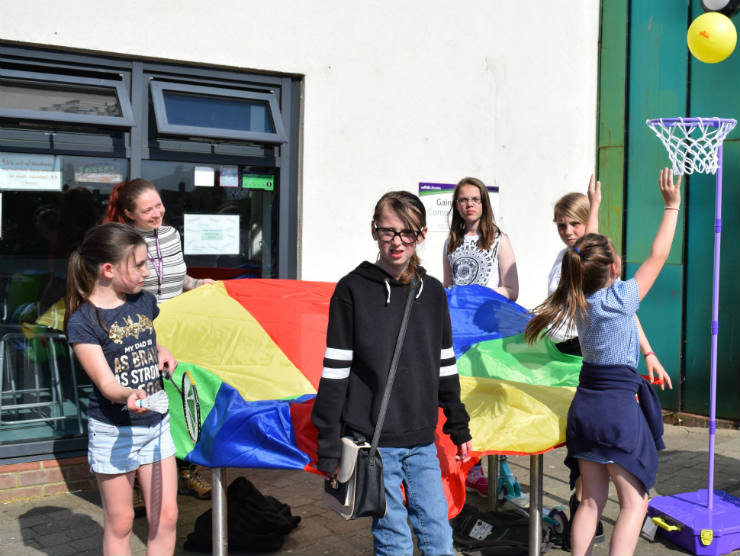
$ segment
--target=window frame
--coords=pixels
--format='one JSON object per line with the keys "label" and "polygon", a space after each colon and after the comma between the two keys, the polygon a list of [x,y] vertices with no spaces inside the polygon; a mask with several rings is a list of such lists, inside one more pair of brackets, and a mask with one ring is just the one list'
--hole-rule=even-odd
{"label": "window frame", "polygon": [[6,108],[0,104],[0,117],[11,119],[25,119],[49,122],[66,123],[75,123],[129,129],[135,125],[134,114],[125,85],[120,81],[86,77],[27,71],[0,68],[0,77],[40,82],[57,83],[82,86],[87,85],[114,89],[123,116],[104,116],[35,110]]}
{"label": "window frame", "polygon": [[[162,134],[222,139],[232,139],[250,141],[275,145],[281,145],[288,142],[278,104],[277,95],[273,92],[257,92],[235,89],[231,89],[155,80],[150,80],[150,92],[158,133]],[[172,124],[168,121],[166,105],[164,98],[164,91],[174,91],[213,97],[245,99],[258,101],[267,103],[269,115],[272,120],[275,131],[271,133],[247,131],[241,131],[232,129]]]}

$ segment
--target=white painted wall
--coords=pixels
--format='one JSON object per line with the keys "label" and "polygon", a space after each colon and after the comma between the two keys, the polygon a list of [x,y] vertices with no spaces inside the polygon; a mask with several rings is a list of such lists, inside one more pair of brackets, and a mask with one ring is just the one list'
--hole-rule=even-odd
{"label": "white painted wall", "polygon": [[[384,191],[401,188],[416,192],[419,181],[454,183],[468,174],[501,187],[499,223],[512,240],[519,267],[521,303],[532,308],[546,295],[546,276],[560,245],[552,220],[552,206],[559,196],[574,189],[584,190],[594,165],[597,79],[598,0],[572,0],[566,3],[469,0],[463,3],[429,0],[347,2],[338,0],[249,2],[242,0],[193,1],[28,0],[4,3],[0,23],[0,40],[99,52],[303,75],[305,84],[302,160],[302,221],[300,278],[335,281],[363,259],[374,260],[376,249],[368,233],[373,204]],[[430,273],[441,277],[441,253],[444,233],[431,234],[421,254]]]}

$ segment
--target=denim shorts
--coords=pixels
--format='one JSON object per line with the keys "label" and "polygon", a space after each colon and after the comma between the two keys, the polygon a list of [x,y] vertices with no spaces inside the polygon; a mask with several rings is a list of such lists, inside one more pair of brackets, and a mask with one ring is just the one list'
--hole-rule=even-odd
{"label": "denim shorts", "polygon": [[608,459],[602,457],[597,454],[590,452],[584,452],[582,453],[574,454],[572,457],[577,459],[581,459],[601,464],[611,464],[616,463],[612,460]]}
{"label": "denim shorts", "polygon": [[92,473],[109,474],[121,474],[137,470],[140,466],[153,463],[174,455],[176,450],[170,433],[169,418],[169,413],[159,423],[149,426],[115,426],[90,418],[88,420],[88,459]]}

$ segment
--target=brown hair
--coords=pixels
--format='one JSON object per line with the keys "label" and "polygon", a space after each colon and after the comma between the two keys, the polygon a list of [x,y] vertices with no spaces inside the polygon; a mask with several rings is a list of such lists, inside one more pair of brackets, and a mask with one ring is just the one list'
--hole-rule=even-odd
{"label": "brown hair", "polygon": [[[380,217],[383,210],[386,206],[395,212],[408,228],[421,232],[426,226],[426,211],[424,206],[420,199],[415,195],[406,191],[392,191],[383,195],[376,204],[373,216],[373,222],[376,223]],[[401,283],[409,283],[416,272],[420,264],[419,256],[415,253],[410,259],[408,265],[400,277]]]}
{"label": "brown hair", "polygon": [[140,178],[136,178],[116,185],[111,192],[109,198],[109,203],[102,223],[117,222],[130,225],[133,222],[126,216],[124,211],[134,212],[136,205],[136,201],[143,192],[150,189],[156,191],[156,187],[150,182]]}
{"label": "brown hair", "polygon": [[608,237],[598,234],[586,234],[576,242],[573,248],[567,248],[563,256],[560,281],[557,288],[541,305],[534,309],[535,316],[528,323],[525,330],[525,339],[530,343],[534,343],[549,324],[556,328],[567,322],[574,322],[577,316],[586,311],[586,297],[604,287],[610,279],[610,266],[617,261],[613,244]]}
{"label": "brown hair", "polygon": [[[66,331],[70,316],[86,301],[92,293],[99,275],[101,265],[108,263],[116,264],[131,256],[134,248],[140,245],[146,245],[144,238],[131,227],[120,223],[112,222],[92,227],[86,234],[80,247],[71,253],[68,264],[65,303],[64,330]],[[98,312],[98,320],[101,326],[106,329]]]}
{"label": "brown hair", "polygon": [[479,229],[479,238],[476,245],[483,250],[490,249],[494,241],[501,233],[501,231],[496,224],[486,185],[480,179],[473,177],[466,177],[458,182],[453,193],[453,202],[450,210],[452,217],[450,228],[448,246],[448,253],[452,253],[463,243],[465,234],[465,224],[457,209],[457,202],[462,186],[474,186],[478,188],[482,205],[482,212]]}
{"label": "brown hair", "polygon": [[553,221],[557,222],[558,218],[564,217],[565,218],[575,220],[582,224],[586,224],[588,220],[590,209],[589,202],[587,196],[582,193],[573,192],[565,195],[558,200],[554,207],[554,216]]}

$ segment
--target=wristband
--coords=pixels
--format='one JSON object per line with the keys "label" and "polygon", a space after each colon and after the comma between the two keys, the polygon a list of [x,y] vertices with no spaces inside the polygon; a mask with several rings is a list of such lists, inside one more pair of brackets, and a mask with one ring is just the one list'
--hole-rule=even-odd
{"label": "wristband", "polygon": [[644,352],[643,356],[646,360],[647,357],[651,355],[655,355],[655,353],[654,351],[650,351],[645,353]]}
{"label": "wristband", "polygon": [[665,206],[664,209],[665,210],[673,210],[678,211],[681,209],[678,207]]}

